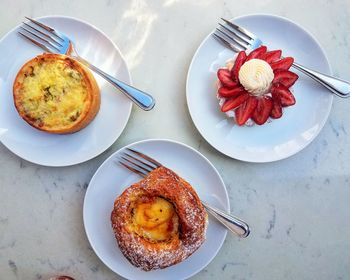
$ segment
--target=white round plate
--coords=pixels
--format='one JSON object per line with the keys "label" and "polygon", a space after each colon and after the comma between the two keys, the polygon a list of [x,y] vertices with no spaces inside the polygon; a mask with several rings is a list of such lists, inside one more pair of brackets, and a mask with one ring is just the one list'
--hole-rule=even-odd
{"label": "white round plate", "polygon": [[[227,118],[225,114],[221,113],[216,96],[216,90],[217,70],[225,65],[226,61],[233,57],[234,53],[222,45],[209,34],[199,47],[193,58],[187,77],[187,102],[193,122],[202,135],[214,148],[232,158],[250,162],[270,162],[286,158],[305,148],[318,134],[326,122],[332,105],[333,95],[326,89],[298,71],[300,78],[293,87],[294,94],[297,102],[294,106],[286,108],[281,119],[274,120],[261,126],[255,125],[251,127],[240,127],[234,124],[232,118]],[[284,56],[291,56],[301,64],[327,74],[331,74],[331,70],[324,51],[314,37],[300,26],[285,18],[269,15],[249,15],[236,18],[232,21],[239,25],[246,28],[257,35],[269,49],[281,49]]]}
{"label": "white round plate", "polygon": [[[0,111],[0,141],[10,150],[22,158],[40,165],[51,166],[66,166],[80,163],[88,160],[100,154],[113,144],[122,132],[129,118],[132,106],[131,101],[101,78],[94,74],[101,91],[101,107],[95,119],[85,128],[77,133],[66,135],[55,135],[42,132],[30,126],[19,116],[13,104],[12,85],[18,71],[24,63],[37,55],[43,53],[43,50],[29,42],[18,34],[19,27],[16,27],[2,38],[0,42],[0,52],[2,56],[0,72],[0,90],[1,94]],[[103,33],[89,24],[73,18],[58,16],[49,16],[38,19],[42,22],[68,35],[75,43],[78,53],[92,63],[107,72],[125,82],[131,83],[130,74],[126,64],[117,46]]]}
{"label": "white round plate", "polygon": [[[164,269],[146,272],[133,266],[123,255],[119,249],[111,226],[110,217],[115,200],[128,186],[142,179],[137,175],[131,172],[117,163],[118,155],[125,149],[122,148],[107,159],[99,168],[91,180],[85,196],[83,214],[85,230],[92,247],[101,260],[113,271],[128,279],[154,280],[159,279],[176,280],[188,278],[201,270],[214,258],[224,241],[227,230],[215,221],[210,219],[204,244],[188,258],[182,262]],[[191,184],[200,197],[212,205],[220,208],[229,211],[229,201],[225,186],[219,174],[213,165],[201,154],[188,146],[174,141],[157,139],[159,140],[146,140],[134,143],[128,146],[140,151],[152,157],[174,171]]]}

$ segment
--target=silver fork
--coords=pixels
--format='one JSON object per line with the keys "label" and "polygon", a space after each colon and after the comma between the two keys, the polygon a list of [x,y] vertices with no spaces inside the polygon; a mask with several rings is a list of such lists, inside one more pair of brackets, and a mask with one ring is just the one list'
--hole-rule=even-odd
{"label": "silver fork", "polygon": [[[255,49],[263,44],[262,40],[260,39],[254,34],[246,29],[239,26],[228,20],[221,18],[225,24],[218,23],[220,27],[216,29],[213,35],[218,41],[235,52],[239,52],[248,48]],[[344,98],[350,97],[350,83],[344,80],[339,79],[310,69],[295,62],[294,62],[292,66],[303,73],[324,86],[337,96]]]}
{"label": "silver fork", "polygon": [[[148,174],[150,172],[157,168],[162,166],[162,164],[150,157],[140,152],[130,148],[126,148],[126,150],[120,155],[119,162],[121,165],[133,172],[145,178]],[[216,208],[201,200],[202,204],[210,214],[232,232],[236,234],[240,237],[246,237],[249,235],[250,231],[248,224],[236,217],[230,214]]]}
{"label": "silver fork", "polygon": [[65,54],[77,60],[98,74],[118,89],[142,109],[147,111],[152,109],[155,104],[154,98],[150,95],[125,83],[106,73],[83,58],[79,56],[75,48],[72,40],[64,34],[36,20],[26,17],[30,21],[27,23],[23,22],[21,29],[18,33],[46,51],[53,53]]}

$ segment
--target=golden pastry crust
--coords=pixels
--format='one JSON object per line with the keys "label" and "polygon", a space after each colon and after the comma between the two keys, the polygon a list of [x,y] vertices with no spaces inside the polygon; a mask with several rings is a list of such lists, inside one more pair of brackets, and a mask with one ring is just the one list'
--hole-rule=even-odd
{"label": "golden pastry crust", "polygon": [[15,79],[13,86],[13,94],[15,106],[20,116],[29,124],[37,129],[51,133],[60,134],[64,134],[76,132],[88,125],[94,118],[99,110],[100,104],[100,92],[98,86],[94,77],[90,71],[77,61],[65,55],[45,53],[32,59],[22,66]]}
{"label": "golden pastry crust", "polygon": [[[146,271],[155,269],[164,268],[179,263],[188,257],[200,247],[204,241],[207,224],[207,214],[198,196],[190,184],[166,167],[160,167],[151,172],[148,176],[139,182],[134,184],[125,190],[115,201],[113,210],[111,216],[112,227],[120,249],[126,258],[134,265],[141,268]],[[175,210],[177,219],[171,216],[172,224],[167,239],[163,240],[156,240],[143,236],[135,229],[133,216],[135,215],[135,208],[137,203],[153,199],[160,198],[165,200],[172,204]]]}

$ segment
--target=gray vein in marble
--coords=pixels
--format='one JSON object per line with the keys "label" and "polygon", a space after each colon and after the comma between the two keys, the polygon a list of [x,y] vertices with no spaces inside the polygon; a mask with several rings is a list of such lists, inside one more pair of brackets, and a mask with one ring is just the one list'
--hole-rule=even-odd
{"label": "gray vein in marble", "polygon": [[45,187],[45,192],[48,196],[49,200],[52,200],[52,196],[51,191],[48,187]]}
{"label": "gray vein in marble", "polygon": [[318,149],[317,151],[313,157],[313,161],[315,168],[317,166],[318,162],[319,155],[320,151]]}
{"label": "gray vein in marble", "polygon": [[22,158],[21,160],[20,158],[20,168],[22,169],[27,167],[27,166]]}
{"label": "gray vein in marble", "polygon": [[247,187],[249,186],[245,187],[244,188],[244,193],[246,197],[247,202],[252,203],[253,199],[252,201],[252,196],[254,196],[256,198],[258,194],[256,189],[251,187]]}
{"label": "gray vein in marble", "polygon": [[266,239],[270,239],[272,237],[272,233],[271,233],[273,230],[275,226],[276,220],[276,212],[275,205],[272,204],[270,205],[272,209],[272,217],[269,221],[269,225],[267,230],[267,234],[265,236]]}
{"label": "gray vein in marble", "polygon": [[290,240],[299,247],[303,249],[307,248],[306,247],[302,242],[300,242],[294,238],[293,234],[292,234],[295,227],[295,224],[293,224],[287,228],[286,233]]}
{"label": "gray vein in marble", "polygon": [[338,137],[339,137],[342,132],[345,135],[347,135],[347,132],[345,128],[343,123],[336,122],[336,124],[334,120],[330,120],[329,122],[332,130],[334,134]]}
{"label": "gray vein in marble", "polygon": [[4,245],[0,246],[0,250],[12,248],[14,248],[16,244],[16,240],[14,240]]}
{"label": "gray vein in marble", "polygon": [[41,258],[37,258],[37,260],[40,264],[44,265],[48,265],[53,271],[60,271],[60,272],[69,270],[71,267],[75,265],[75,261],[72,259],[70,259],[68,260],[69,264],[65,265],[56,265],[48,258],[45,259]]}
{"label": "gray vein in marble", "polygon": [[201,139],[198,141],[197,150],[200,151],[202,143],[203,143],[203,139]]}
{"label": "gray vein in marble", "polygon": [[8,260],[8,264],[10,268],[13,273],[13,274],[17,276],[18,270],[16,263],[12,260]]}
{"label": "gray vein in marble", "polygon": [[88,187],[89,184],[86,182],[83,183],[83,184],[79,182],[78,182],[74,185],[77,187],[77,191],[81,191],[79,192],[83,191],[85,192]]}
{"label": "gray vein in marble", "polygon": [[0,217],[0,224],[6,225],[7,223],[8,225],[9,219],[7,218]]}
{"label": "gray vein in marble", "polygon": [[97,265],[90,267],[90,270],[95,273],[99,271],[100,265]]}
{"label": "gray vein in marble", "polygon": [[302,243],[291,237],[291,239],[293,242],[294,243],[299,247],[302,249],[306,249],[308,247],[306,245]]}
{"label": "gray vein in marble", "polygon": [[310,185],[312,184],[309,183],[307,183],[303,186],[308,190],[310,190]]}
{"label": "gray vein in marble", "polygon": [[229,262],[225,264],[222,266],[222,271],[226,271],[224,270],[229,266],[247,266],[247,263],[237,262]]}
{"label": "gray vein in marble", "polygon": [[51,220],[52,219],[54,215],[54,213],[57,207],[57,203],[55,201],[54,203],[53,201],[52,206],[49,210]]}

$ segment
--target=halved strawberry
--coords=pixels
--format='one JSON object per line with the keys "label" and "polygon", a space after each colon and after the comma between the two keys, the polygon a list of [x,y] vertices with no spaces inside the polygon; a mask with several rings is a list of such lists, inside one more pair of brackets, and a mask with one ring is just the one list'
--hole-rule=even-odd
{"label": "halved strawberry", "polygon": [[232,110],[238,107],[239,106],[249,98],[249,94],[246,92],[238,96],[227,99],[221,108],[222,113],[223,112],[226,112],[230,110]]}
{"label": "halved strawberry", "polygon": [[217,73],[217,76],[219,80],[223,86],[229,88],[233,88],[237,86],[237,83],[232,80],[231,76],[231,72],[227,69],[219,69]]}
{"label": "halved strawberry", "polygon": [[263,97],[258,99],[258,103],[256,108],[252,116],[252,118],[256,124],[261,125],[265,123],[270,115],[273,105],[273,102],[271,97]]}
{"label": "halved strawberry", "polygon": [[272,84],[281,84],[288,88],[292,86],[296,81],[299,77],[298,75],[293,72],[286,70],[277,70],[275,71],[274,72],[274,78],[272,82]]}
{"label": "halved strawberry", "polygon": [[288,88],[281,84],[276,85],[278,86],[274,86],[271,88],[271,92],[273,99],[279,101],[282,107],[285,107],[290,106],[295,104],[296,102],[294,95],[292,94]]}
{"label": "halved strawberry", "polygon": [[245,89],[241,86],[237,86],[233,88],[229,88],[223,87],[219,88],[218,92],[219,96],[227,98],[236,96],[241,94],[245,92]]}
{"label": "halved strawberry", "polygon": [[266,53],[267,49],[267,47],[265,46],[261,46],[257,48],[251,52],[250,53],[247,57],[246,61],[248,61],[255,58],[255,59],[259,59],[260,58]]}
{"label": "halved strawberry", "polygon": [[251,117],[255,110],[257,106],[258,102],[257,98],[254,96],[249,96],[249,98],[239,107],[235,110],[235,117],[236,123],[240,126],[244,125],[249,118]]}
{"label": "halved strawberry", "polygon": [[270,64],[271,63],[275,61],[280,59],[282,52],[281,50],[275,50],[267,52],[260,58],[262,59],[266,61],[266,62]]}
{"label": "halved strawberry", "polygon": [[239,71],[241,67],[244,63],[245,62],[247,57],[245,51],[240,51],[238,54],[233,67],[231,70],[231,74],[232,80],[237,82],[239,81],[238,76]]}
{"label": "halved strawberry", "polygon": [[270,116],[272,118],[277,119],[281,117],[283,113],[282,112],[282,107],[279,101],[280,100],[274,99],[273,104],[272,111],[271,109]]}
{"label": "halved strawberry", "polygon": [[270,64],[271,68],[274,70],[288,70],[292,65],[294,61],[294,58],[290,57],[286,57],[286,58],[281,59]]}

